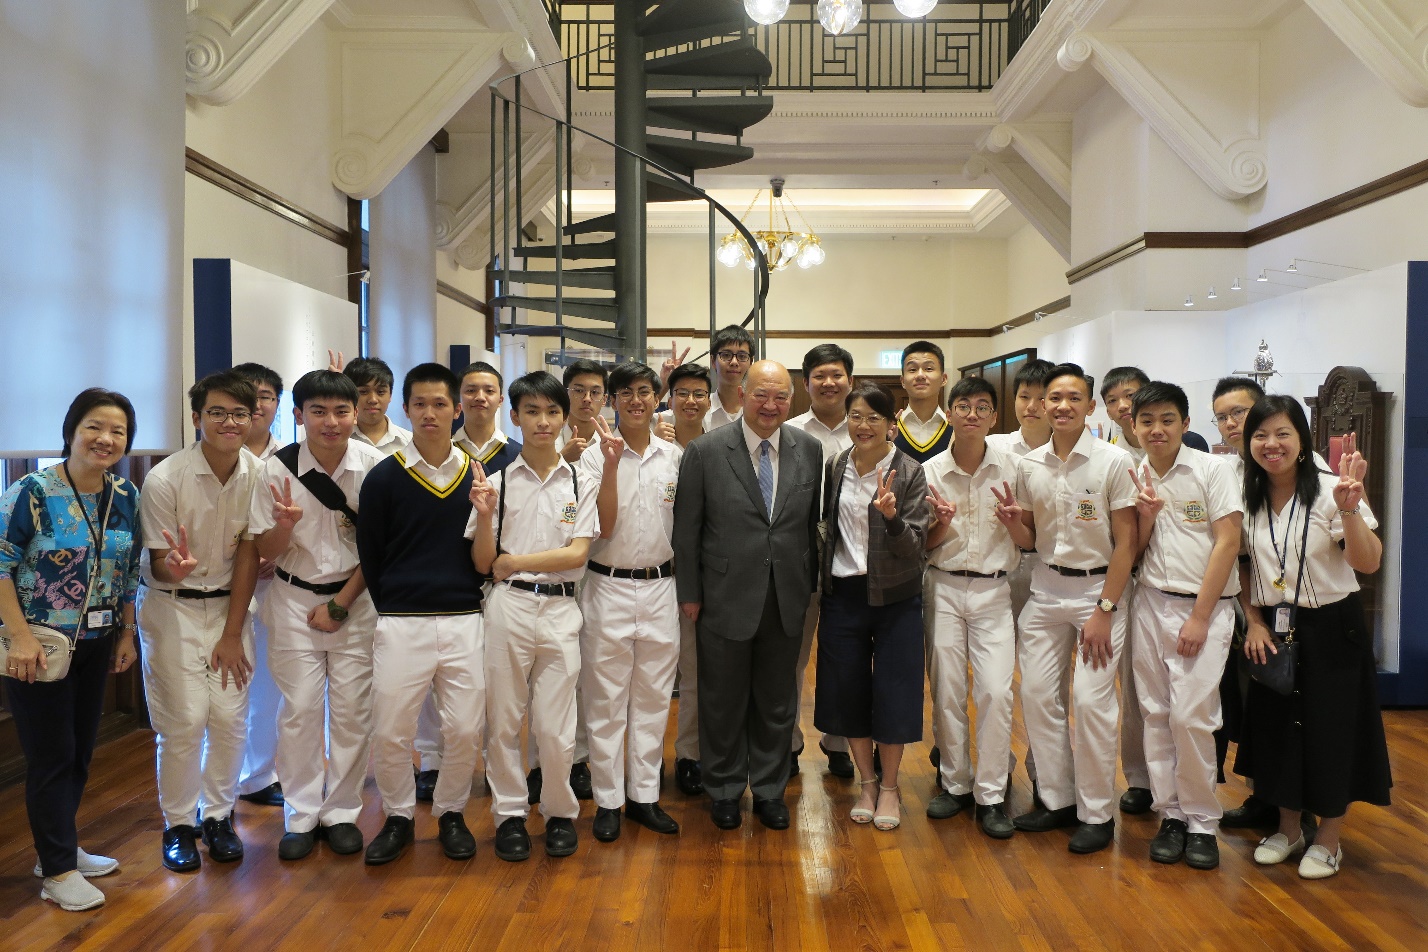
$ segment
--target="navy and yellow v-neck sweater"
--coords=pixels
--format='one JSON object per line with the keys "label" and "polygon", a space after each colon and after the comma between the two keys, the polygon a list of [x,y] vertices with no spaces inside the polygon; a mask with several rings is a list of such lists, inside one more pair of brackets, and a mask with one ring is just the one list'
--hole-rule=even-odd
{"label": "navy and yellow v-neck sweater", "polygon": [[949,447],[953,430],[946,420],[928,444],[915,443],[903,424],[899,415],[893,444],[918,462],[925,463]]}
{"label": "navy and yellow v-neck sweater", "polygon": [[401,452],[376,465],[365,478],[360,492],[357,546],[363,574],[378,612],[384,615],[451,615],[475,613],[482,610],[481,579],[472,562],[470,543],[463,535],[472,508],[469,499],[472,476],[471,460],[465,457],[459,473],[448,486],[437,486],[404,465]]}

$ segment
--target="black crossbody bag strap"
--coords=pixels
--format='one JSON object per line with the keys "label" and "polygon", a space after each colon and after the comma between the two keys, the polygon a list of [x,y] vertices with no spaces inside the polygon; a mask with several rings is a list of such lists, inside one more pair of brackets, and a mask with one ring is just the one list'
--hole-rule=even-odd
{"label": "black crossbody bag strap", "polygon": [[277,451],[276,456],[298,479],[301,484],[327,509],[343,514],[355,525],[358,519],[358,513],[349,506],[344,492],[329,475],[319,469],[313,469],[304,474],[298,473],[298,457],[301,444],[293,443]]}

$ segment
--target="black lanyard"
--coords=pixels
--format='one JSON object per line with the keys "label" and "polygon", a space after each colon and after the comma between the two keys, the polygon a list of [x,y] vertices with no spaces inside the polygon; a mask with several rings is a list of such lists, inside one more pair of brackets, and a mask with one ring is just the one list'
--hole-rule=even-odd
{"label": "black lanyard", "polygon": [[[1268,520],[1272,546],[1278,561],[1278,576],[1271,581],[1275,589],[1282,592],[1286,587],[1285,573],[1287,556],[1289,552],[1293,519],[1297,508],[1298,496],[1297,489],[1292,499],[1288,520],[1286,524],[1286,544],[1282,553],[1278,546],[1274,526],[1274,513],[1270,512]],[[1301,549],[1301,564],[1304,555]],[[1307,512],[1305,518],[1307,526]],[[1301,579],[1302,577],[1302,563],[1301,565]]]}
{"label": "black lanyard", "polygon": [[99,518],[98,525],[93,521],[80,493],[74,483],[66,459],[62,464],[64,474],[85,521],[93,548],[89,571],[89,583],[86,590],[85,604],[82,613],[87,611],[91,594],[102,567],[104,539],[112,503],[113,491],[113,483],[107,474],[103,477],[104,483],[100,501],[96,506],[96,514]]}

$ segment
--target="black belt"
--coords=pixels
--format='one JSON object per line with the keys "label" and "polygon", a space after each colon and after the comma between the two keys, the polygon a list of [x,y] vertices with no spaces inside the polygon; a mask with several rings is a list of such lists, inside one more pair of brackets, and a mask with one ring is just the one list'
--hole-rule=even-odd
{"label": "black belt", "polygon": [[292,575],[279,567],[275,567],[275,573],[278,578],[290,584],[318,595],[334,596],[343,590],[348,580],[345,579],[337,582],[320,584],[311,583]]}
{"label": "black belt", "polygon": [[673,577],[672,562],[668,560],[658,566],[643,568],[615,568],[592,560],[587,563],[590,570],[598,574],[614,578],[625,579],[650,580]]}
{"label": "black belt", "polygon": [[[1190,594],[1166,590],[1157,588],[1156,591],[1163,595],[1176,598],[1182,599],[1195,600],[1199,598],[1198,594]],[[1236,596],[1221,596],[1216,600],[1226,600],[1234,598]]]}
{"label": "black belt", "polygon": [[151,591],[160,592],[181,599],[203,600],[231,596],[231,591],[226,589],[214,590],[207,590],[181,589],[170,590],[149,586]]}
{"label": "black belt", "polygon": [[990,574],[982,573],[966,570],[949,570],[937,568],[937,570],[952,576],[979,579],[999,579],[1003,578],[1008,574],[1004,570]]}
{"label": "black belt", "polygon": [[1037,554],[1037,550],[1034,548],[1027,549],[1018,547],[1020,552],[1024,555],[1033,555]]}
{"label": "black belt", "polygon": [[557,583],[535,583],[512,579],[507,582],[511,587],[536,594],[536,595],[573,597],[575,593],[575,583],[569,581]]}
{"label": "black belt", "polygon": [[1043,563],[1048,568],[1066,577],[1078,577],[1082,578],[1092,576],[1108,574],[1108,565],[1090,569],[1081,569],[1069,568],[1049,563]]}

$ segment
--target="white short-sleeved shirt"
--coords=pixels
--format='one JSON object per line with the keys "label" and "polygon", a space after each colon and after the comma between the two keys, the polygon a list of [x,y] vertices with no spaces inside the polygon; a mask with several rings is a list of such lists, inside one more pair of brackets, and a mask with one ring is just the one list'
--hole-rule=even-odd
{"label": "white short-sleeved shirt", "polygon": [[846,415],[835,428],[829,428],[818,419],[811,409],[789,420],[789,425],[798,427],[818,439],[822,445],[825,460],[832,459],[839,453],[851,447],[853,442],[848,430],[848,421]]}
{"label": "white short-sleeved shirt", "polygon": [[[543,481],[521,454],[499,473],[488,477],[499,498],[504,493],[505,518],[503,527],[499,509],[493,517],[493,530],[498,532],[501,553],[523,555],[561,549],[577,538],[595,538],[599,535],[597,504],[598,485],[579,480],[574,468],[562,458]],[[577,581],[585,572],[584,565],[561,572],[517,572],[511,578],[535,583]],[[465,530],[466,539],[474,538],[479,514],[473,509]]]}
{"label": "white short-sleeved shirt", "polygon": [[[146,477],[140,500],[140,518],[144,549],[141,558],[141,574],[146,585],[160,590],[187,589],[210,591],[229,588],[237,546],[247,535],[254,490],[259,486],[263,464],[249,451],[241,448],[238,461],[226,484],[219,481],[202,450],[202,443],[195,443],[158,463]],[[180,525],[186,529],[190,551],[199,563],[183,582],[176,584],[157,580],[152,573],[151,550],[170,548],[162,533],[165,529],[177,540]]]}
{"label": "white short-sleeved shirt", "polygon": [[269,459],[285,445],[279,438],[269,433],[269,438],[262,452],[255,455],[259,461],[264,462]]}
{"label": "white short-sleeved shirt", "polygon": [[[682,451],[676,445],[653,437],[642,455],[626,445],[619,461],[617,483],[618,514],[613,534],[608,538],[597,538],[592,542],[590,560],[615,568],[646,568],[659,566],[672,558],[673,513]],[[597,496],[606,463],[598,441],[582,454],[577,471],[584,492]]]}
{"label": "white short-sleeved shirt", "polygon": [[935,488],[942,497],[957,506],[943,543],[929,554],[929,565],[945,571],[969,571],[984,574],[1013,571],[1019,564],[1021,554],[1007,529],[996,516],[997,501],[992,489],[1001,491],[1003,482],[1014,485],[1017,479],[1019,461],[1017,457],[992,444],[989,438],[983,458],[973,473],[968,474],[956,464],[950,448],[924,463],[924,472],[930,489]]}
{"label": "white short-sleeved shirt", "polygon": [[1017,429],[1010,433],[1002,434],[991,434],[986,437],[987,444],[994,447],[1019,459],[1023,457],[1033,449],[1025,440],[1021,430]]}
{"label": "white short-sleeved shirt", "polygon": [[859,476],[851,454],[847,460],[837,503],[838,539],[832,562],[832,576],[840,578],[866,575],[867,569],[871,507],[880,480],[886,477],[887,466],[891,464],[893,454],[888,452],[882,461],[864,476]]}
{"label": "white short-sleeved shirt", "polygon": [[413,437],[412,431],[403,428],[388,420],[388,428],[380,441],[374,442],[363,433],[359,427],[354,427],[351,438],[380,450],[384,456],[390,456],[405,450],[411,445]]}
{"label": "white short-sleeved shirt", "polygon": [[740,404],[731,412],[724,409],[716,389],[711,395],[711,405],[706,414],[704,425],[706,433],[743,418],[743,408]]}
{"label": "white short-sleeved shirt", "polygon": [[[1140,563],[1138,583],[1166,591],[1187,595],[1198,595],[1214,545],[1213,522],[1243,510],[1242,494],[1235,482],[1233,469],[1209,455],[1182,444],[1174,462],[1164,477],[1157,476],[1153,467],[1149,467],[1151,482],[1158,496],[1165,500]],[[1221,596],[1232,596],[1240,593],[1238,571],[1232,570]]]}
{"label": "white short-sleeved shirt", "polygon": [[[1303,607],[1319,607],[1336,602],[1359,590],[1358,581],[1339,544],[1344,537],[1343,517],[1338,512],[1332,493],[1340,478],[1326,473],[1320,475],[1318,496],[1309,511],[1307,557],[1303,546],[1305,509],[1293,499],[1278,513],[1271,513],[1268,504],[1257,514],[1246,513],[1244,521],[1245,544],[1251,559],[1251,602],[1257,606],[1294,603],[1301,561],[1305,566],[1297,604]],[[1379,523],[1365,501],[1360,507],[1361,516],[1370,529],[1377,529]],[[1280,590],[1272,583],[1281,576],[1276,544],[1284,559],[1284,589]]]}
{"label": "white short-sleeved shirt", "polygon": [[1106,438],[1107,442],[1124,450],[1130,454],[1138,466],[1148,455],[1143,447],[1133,446],[1125,437],[1124,428],[1115,423],[1109,423]]}
{"label": "white short-sleeved shirt", "polygon": [[1032,510],[1036,533],[1036,549],[1043,562],[1066,568],[1088,570],[1108,566],[1114,550],[1110,513],[1133,506],[1138,495],[1130,475],[1132,459],[1124,450],[1096,438],[1085,428],[1064,463],[1054,453],[1054,439],[1030,451],[1020,462],[1017,497],[1022,507]]}
{"label": "white short-sleeved shirt", "polygon": [[457,431],[457,435],[453,439],[453,444],[462,449],[476,461],[489,461],[507,441],[507,436],[498,429],[494,430],[491,437],[478,447],[470,437],[464,428]]}
{"label": "white short-sleeved shirt", "polygon": [[[280,459],[273,457],[264,464],[261,483],[253,494],[248,527],[249,535],[256,538],[274,527],[273,500],[267,485],[275,485],[281,490],[289,478],[294,505],[302,508],[303,516],[294,527],[289,548],[275,559],[277,566],[289,574],[312,584],[327,584],[347,579],[358,566],[355,526],[344,514],[330,510],[307,490]],[[380,450],[349,438],[347,449],[335,472],[328,474],[343,492],[349,507],[357,512],[360,488],[368,472],[385,458]],[[320,468],[305,441],[300,447],[297,461],[299,474]]]}

